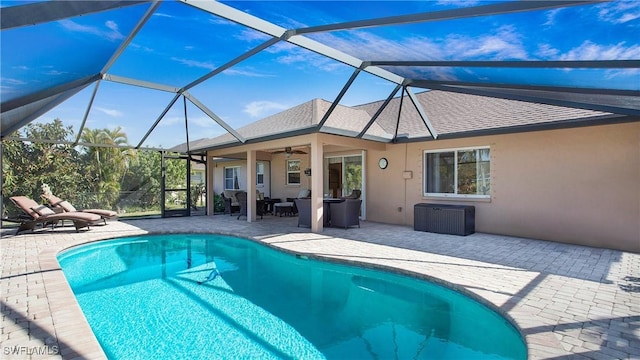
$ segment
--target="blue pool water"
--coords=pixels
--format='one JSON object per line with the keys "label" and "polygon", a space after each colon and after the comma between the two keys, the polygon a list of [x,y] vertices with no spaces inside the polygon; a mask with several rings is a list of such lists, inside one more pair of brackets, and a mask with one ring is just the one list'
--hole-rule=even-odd
{"label": "blue pool water", "polygon": [[500,315],[470,298],[436,284],[392,273],[313,260],[281,252],[252,241],[226,236],[199,234],[177,235],[173,234],[135,237],[99,242],[74,248],[60,254],[58,258],[64,272],[89,323],[109,359],[225,359],[229,358],[362,359],[526,359],[526,348],[517,330]]}

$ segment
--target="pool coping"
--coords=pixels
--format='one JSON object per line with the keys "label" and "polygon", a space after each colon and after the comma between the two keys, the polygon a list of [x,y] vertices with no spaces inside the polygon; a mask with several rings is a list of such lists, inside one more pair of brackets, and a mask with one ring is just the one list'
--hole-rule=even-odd
{"label": "pool coping", "polygon": [[[633,304],[640,304],[640,293],[628,292],[622,303],[629,308],[622,321],[623,327],[619,329],[621,322],[609,322],[615,331],[605,331],[604,336],[578,334],[564,340],[562,333],[561,315],[541,305],[553,299],[528,300],[530,296],[503,296],[500,291],[492,291],[490,281],[476,289],[461,282],[439,277],[438,273],[406,265],[413,258],[427,258],[437,266],[447,268],[450,264],[438,261],[442,258],[450,263],[459,261],[444,255],[390,245],[367,242],[326,234],[314,234],[302,229],[280,232],[275,235],[253,229],[242,222],[229,222],[229,230],[222,227],[213,232],[188,225],[202,223],[208,228],[206,219],[183,221],[187,226],[170,230],[152,225],[138,227],[138,221],[126,222],[122,221],[94,230],[78,233],[70,232],[22,235],[8,239],[24,241],[24,247],[45,237],[46,242],[36,254],[28,252],[24,259],[27,265],[37,259],[37,269],[12,275],[3,270],[0,284],[9,291],[3,296],[3,328],[2,351],[20,346],[31,348],[46,346],[51,350],[48,357],[69,359],[78,358],[101,359],[106,357],[94,336],[57,262],[57,254],[72,247],[98,241],[137,235],[173,233],[210,233],[242,237],[282,251],[342,263],[374,268],[426,279],[460,292],[477,300],[508,319],[523,336],[528,350],[528,358],[546,358],[580,354],[586,358],[604,354],[622,358],[640,355],[640,328],[634,326],[640,322],[640,307],[629,307]],[[26,292],[26,302],[44,299],[48,309],[28,306],[23,316],[7,316],[20,311],[20,292],[12,291],[19,287],[35,290]],[[626,256],[623,272],[638,276],[640,255],[616,252]],[[515,276],[522,275],[522,269],[472,260],[480,271],[492,267]],[[386,256],[364,260],[360,255],[370,250]],[[538,241],[498,236],[497,240],[517,242]],[[15,324],[29,321],[27,334],[18,334],[26,331]],[[564,249],[576,249],[572,245],[556,244]],[[583,339],[567,350],[567,346],[576,339]],[[537,328],[549,327],[550,331],[530,331]],[[597,287],[590,286],[593,301]],[[612,282],[604,279],[599,283],[611,286]],[[404,260],[392,257],[401,253],[405,256]],[[611,250],[594,249],[594,252],[615,252]],[[25,277],[24,281],[12,285],[14,280]],[[4,311],[15,304],[15,312]],[[8,259],[3,245],[3,261]],[[577,278],[575,283],[585,283],[584,279]],[[343,233],[352,237],[357,231]],[[44,332],[48,337],[33,335]],[[609,311],[610,317],[620,312]],[[469,276],[469,273],[461,272],[460,276]],[[41,320],[52,325],[40,325]],[[20,260],[14,255],[11,262]],[[585,251],[585,247],[578,247],[578,251]],[[595,303],[596,314],[601,313]],[[42,358],[37,353],[31,358]],[[502,307],[506,304],[510,304],[506,310]],[[58,240],[47,239],[60,236]],[[390,226],[393,232],[399,230]],[[239,223],[242,227],[234,230]]]}

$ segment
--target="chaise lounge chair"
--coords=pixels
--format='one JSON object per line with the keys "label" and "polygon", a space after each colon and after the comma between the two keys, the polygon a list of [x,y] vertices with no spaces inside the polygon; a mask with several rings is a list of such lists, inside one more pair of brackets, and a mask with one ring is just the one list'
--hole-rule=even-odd
{"label": "chaise lounge chair", "polygon": [[54,208],[59,208],[66,212],[78,212],[91,213],[99,215],[103,220],[105,224],[107,220],[113,219],[117,218],[117,212],[111,210],[101,209],[91,209],[77,210],[73,205],[68,202],[63,200],[56,196],[52,194],[43,194],[42,197]]}
{"label": "chaise lounge chair", "polygon": [[72,221],[77,231],[85,226],[88,230],[90,225],[94,225],[102,220],[100,216],[96,214],[81,212],[65,212],[57,213],[46,206],[42,205],[27,197],[23,196],[14,196],[9,199],[29,217],[13,219],[12,221],[19,222],[20,225],[16,234],[26,230],[33,230],[38,225],[46,226],[49,225],[53,226],[61,221],[68,220]]}

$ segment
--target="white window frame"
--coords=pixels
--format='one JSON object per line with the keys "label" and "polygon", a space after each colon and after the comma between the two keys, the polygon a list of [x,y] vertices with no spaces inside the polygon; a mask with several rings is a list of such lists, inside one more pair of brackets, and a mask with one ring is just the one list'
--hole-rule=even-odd
{"label": "white window frame", "polygon": [[[302,163],[300,159],[290,159],[286,160],[286,184],[289,185],[301,185],[301,172],[300,168],[301,168]],[[289,174],[293,174],[294,173],[300,174],[299,175],[300,182],[296,183],[289,182],[290,176],[289,178]],[[289,171],[289,163],[291,162],[297,162],[299,170],[297,171]]]}
{"label": "white window frame", "polygon": [[[423,155],[423,196],[428,197],[455,198],[480,199],[490,199],[492,189],[491,178],[491,146],[477,146],[475,147],[451,148],[447,149],[429,150],[424,150]],[[458,151],[481,150],[489,149],[489,165],[490,169],[488,174],[490,187],[488,194],[458,194]],[[427,154],[445,153],[448,152],[454,152],[454,193],[431,193],[427,192],[428,185],[427,182],[428,181]]]}
{"label": "white window frame", "polygon": [[231,177],[232,183],[232,187],[235,183],[234,178],[236,178],[238,178],[239,183],[239,179],[240,166],[229,166],[223,168],[224,185],[224,189],[227,190],[238,190],[233,187],[231,188],[227,188],[227,179],[228,181],[227,174],[227,170],[229,169],[233,170],[234,177],[232,179]]}
{"label": "white window frame", "polygon": [[265,166],[264,162],[256,162],[256,186],[259,187],[264,187],[264,182]]}

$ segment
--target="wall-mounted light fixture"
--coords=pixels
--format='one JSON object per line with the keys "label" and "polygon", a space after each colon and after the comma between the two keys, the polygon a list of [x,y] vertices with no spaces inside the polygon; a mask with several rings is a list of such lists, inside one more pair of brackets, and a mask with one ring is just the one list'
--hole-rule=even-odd
{"label": "wall-mounted light fixture", "polygon": [[311,170],[312,169],[308,168],[304,170],[305,175],[310,176],[311,176]]}

